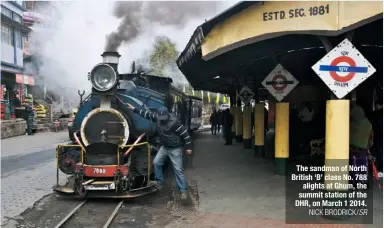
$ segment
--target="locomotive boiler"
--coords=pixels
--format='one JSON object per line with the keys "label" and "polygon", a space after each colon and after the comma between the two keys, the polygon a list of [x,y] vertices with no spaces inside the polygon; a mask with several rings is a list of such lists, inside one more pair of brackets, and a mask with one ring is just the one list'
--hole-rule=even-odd
{"label": "locomotive boiler", "polygon": [[[152,159],[156,154],[159,147],[156,135],[156,124],[136,114],[131,110],[127,108],[127,102],[135,107],[154,112],[160,107],[165,106],[185,124],[191,130],[196,130],[201,122],[202,102],[199,98],[187,96],[171,86],[172,80],[168,78],[152,76],[150,80],[142,74],[134,74],[134,66],[131,74],[118,74],[118,68],[120,55],[116,52],[103,52],[103,62],[95,66],[87,77],[92,85],[92,92],[82,103],[79,107],[73,122],[73,126],[69,130],[72,143],[57,146],[57,183],[54,190],[59,193],[69,194],[78,197],[92,197],[127,198],[141,196],[157,190],[149,182],[152,172]],[[67,175],[67,183],[60,186],[59,175],[60,171]],[[195,124],[190,124],[192,119]]]}

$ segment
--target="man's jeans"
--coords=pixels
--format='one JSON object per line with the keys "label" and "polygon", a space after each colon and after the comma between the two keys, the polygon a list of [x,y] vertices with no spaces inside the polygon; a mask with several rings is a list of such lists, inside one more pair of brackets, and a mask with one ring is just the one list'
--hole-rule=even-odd
{"label": "man's jeans", "polygon": [[158,184],[163,185],[164,183],[164,178],[162,168],[163,167],[165,158],[168,156],[172,164],[173,168],[176,178],[176,183],[182,193],[187,191],[187,183],[186,178],[184,174],[183,159],[183,153],[182,148],[168,149],[161,146],[157,154],[154,159],[154,166],[155,180],[156,180]]}

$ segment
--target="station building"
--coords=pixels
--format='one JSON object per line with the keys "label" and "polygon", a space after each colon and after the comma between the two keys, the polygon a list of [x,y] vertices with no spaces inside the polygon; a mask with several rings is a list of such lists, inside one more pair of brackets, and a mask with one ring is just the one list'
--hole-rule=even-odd
{"label": "station building", "polygon": [[[275,157],[289,158],[289,114],[295,106],[311,103],[313,109],[323,110],[324,123],[333,123],[324,128],[323,134],[326,139],[336,136],[335,145],[327,144],[329,153],[338,153],[340,158],[348,156],[349,130],[349,104],[355,103],[362,107],[367,114],[373,111],[375,102],[382,102],[382,33],[383,29],[382,18],[382,2],[374,2],[242,2],[198,27],[177,61],[178,66],[195,90],[204,90],[228,94],[231,98],[232,109],[236,116],[233,131],[239,141],[249,141],[252,136],[249,126],[252,117],[247,113],[252,111],[248,108],[241,114],[239,93],[245,84],[253,92],[255,100],[261,101],[266,97],[270,104],[271,121],[275,121],[276,143],[277,148],[273,148]],[[350,84],[346,95],[340,98],[335,96],[338,86],[334,81],[332,86],[328,84],[311,68],[345,39],[349,40],[376,71],[363,80],[359,81],[359,85]],[[279,64],[283,71],[288,71],[295,81],[295,87],[288,92],[284,91],[270,92],[265,90],[274,86],[263,86],[263,82]],[[256,146],[264,145],[264,139],[260,141],[256,135],[254,142]],[[256,134],[262,134],[256,123]],[[339,89],[345,91],[342,84]],[[277,122],[283,124],[281,128]]]}
{"label": "station building", "polygon": [[[322,2],[275,2],[256,1],[239,3],[197,27],[177,61],[177,65],[194,89],[226,94],[231,98],[231,112],[234,117],[232,132],[237,143],[232,147],[218,146],[223,143],[221,138],[210,139],[208,135],[198,138],[196,143],[197,147],[194,161],[196,177],[204,195],[200,195],[200,207],[225,213],[229,211],[248,215],[284,219],[285,177],[289,163],[309,162],[309,164],[324,164],[328,161],[338,159],[347,163],[350,156],[350,112],[356,104],[362,108],[366,116],[382,107],[383,61],[383,2]],[[382,226],[382,190],[375,188],[375,225]],[[269,131],[265,133],[264,115],[268,115]],[[252,95],[252,99],[244,99],[243,90]],[[264,114],[264,100],[268,101],[268,114]],[[316,148],[322,148],[322,155],[318,156],[314,154]],[[243,210],[239,202],[249,208]],[[251,107],[252,101],[256,101],[255,107]],[[254,129],[251,123],[254,118]],[[219,189],[225,193],[218,193]]]}

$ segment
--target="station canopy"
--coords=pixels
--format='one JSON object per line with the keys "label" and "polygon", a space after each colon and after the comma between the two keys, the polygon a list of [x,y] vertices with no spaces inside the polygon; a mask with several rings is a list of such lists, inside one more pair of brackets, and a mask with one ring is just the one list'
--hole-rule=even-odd
{"label": "station canopy", "polygon": [[323,83],[312,70],[312,66],[327,53],[320,37],[327,37],[335,45],[347,37],[359,50],[377,70],[376,75],[382,75],[383,53],[382,47],[383,43],[383,5],[381,1],[371,2],[341,1],[325,2],[321,1],[281,2],[262,2],[240,2],[212,19],[197,27],[184,50],[177,59],[177,65],[195,90],[203,90],[228,94],[233,93],[241,85],[246,85],[253,90],[261,87],[261,83],[268,74],[280,63],[303,84],[309,84],[314,85]]}

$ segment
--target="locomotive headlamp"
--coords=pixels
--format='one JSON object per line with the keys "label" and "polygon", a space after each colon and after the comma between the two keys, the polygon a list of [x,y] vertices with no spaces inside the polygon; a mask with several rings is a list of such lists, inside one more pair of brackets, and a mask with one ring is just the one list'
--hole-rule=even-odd
{"label": "locomotive headlamp", "polygon": [[92,69],[90,77],[91,82],[93,87],[97,90],[103,92],[108,90],[112,88],[116,85],[117,81],[117,74],[115,70],[110,65],[106,64],[98,64]]}

